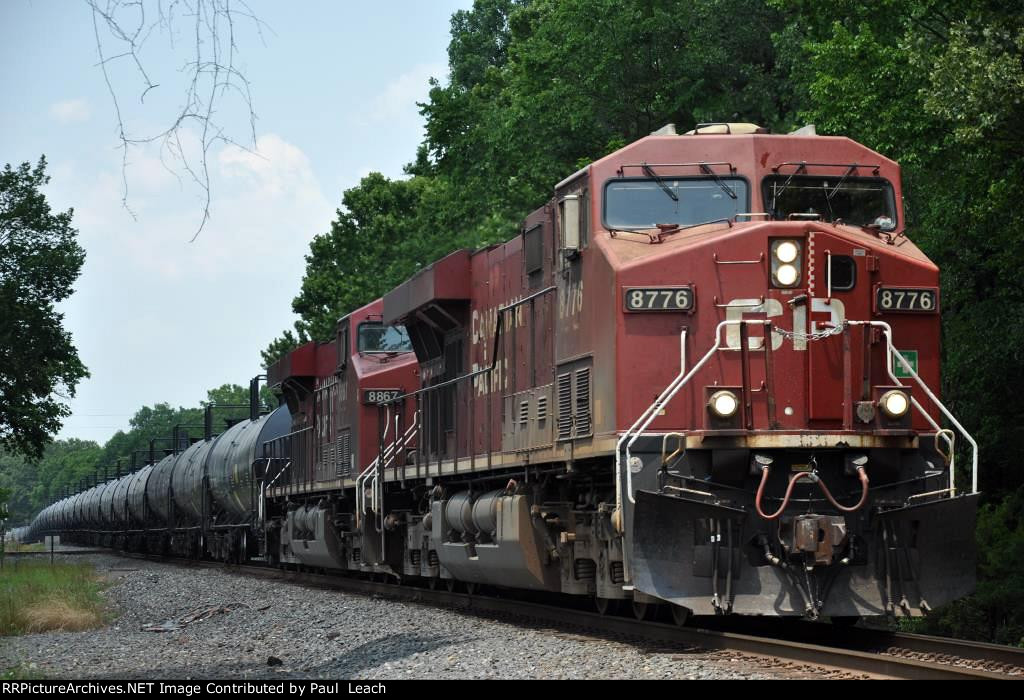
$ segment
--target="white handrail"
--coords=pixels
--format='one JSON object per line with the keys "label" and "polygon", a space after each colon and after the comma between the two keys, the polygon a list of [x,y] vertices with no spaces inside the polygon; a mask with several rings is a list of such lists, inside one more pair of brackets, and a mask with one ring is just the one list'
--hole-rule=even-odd
{"label": "white handrail", "polygon": [[[621,456],[623,443],[665,396],[685,375],[686,371],[685,342],[688,329],[684,327],[680,333],[680,371],[654,402],[644,411],[632,425],[620,438],[616,446],[615,468],[616,478],[616,507],[621,518],[622,499]],[[631,495],[629,501],[634,502]]]}
{"label": "white handrail", "polygon": [[[290,468],[293,462],[290,458],[285,465],[274,477],[269,484],[264,487],[264,493],[269,489],[273,487],[277,480]],[[269,460],[270,458],[266,458]]]}
{"label": "white handrail", "polygon": [[[880,321],[850,321],[850,325],[867,325],[882,328],[887,344],[887,369],[890,379],[900,386],[905,386],[895,375],[893,369],[893,355],[897,358],[902,366],[916,382],[946,418],[951,422],[970,444],[972,448],[972,493],[978,493],[978,479],[979,449],[977,443],[961,424],[935,395],[910,364],[894,347],[891,327],[888,323]],[[927,413],[916,399],[910,398],[913,404],[937,431],[937,437],[942,430],[934,420]],[[950,490],[951,496],[955,496],[955,486],[954,465],[951,461],[950,468]]]}
{"label": "white handrail", "polygon": [[[371,499],[370,508],[372,512],[377,513],[380,507],[381,496],[378,492],[380,484],[379,475],[383,470],[388,468],[397,456],[398,450],[406,446],[418,433],[418,423],[419,411],[416,411],[412,423],[402,436],[387,444],[384,449],[356,478],[357,520],[357,525],[361,526],[363,514],[366,508],[365,491],[367,487],[366,481],[370,479]],[[391,425],[390,414],[387,419],[384,436],[388,434]],[[398,432],[398,416],[395,414],[395,431],[396,437]],[[383,466],[378,470],[378,464]]]}
{"label": "white handrail", "polygon": [[[680,372],[658,397],[641,415],[637,420],[621,437],[617,444],[616,455],[616,507],[621,518],[623,505],[622,490],[623,473],[622,462],[622,444],[632,435],[625,448],[627,468],[625,472],[626,496],[631,504],[636,502],[633,498],[631,472],[628,468],[631,447],[672,398],[678,393],[707,362],[710,358],[721,346],[721,330],[730,325],[767,325],[771,321],[765,320],[732,319],[722,321],[716,326],[714,344],[693,368],[687,371],[685,365],[685,356],[681,351],[681,365]],[[681,334],[681,343],[685,342],[685,328]],[[770,338],[765,342],[771,342]]]}

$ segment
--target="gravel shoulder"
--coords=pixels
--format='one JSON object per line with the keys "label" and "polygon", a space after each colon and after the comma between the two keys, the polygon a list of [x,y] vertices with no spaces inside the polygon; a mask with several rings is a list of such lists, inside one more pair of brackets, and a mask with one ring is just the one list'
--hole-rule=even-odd
{"label": "gravel shoulder", "polygon": [[105,628],[83,632],[55,632],[0,639],[0,669],[22,666],[35,674],[57,679],[278,679],[355,678],[373,680],[406,679],[522,679],[744,679],[793,678],[797,674],[789,665],[713,652],[691,653],[676,649],[646,649],[622,642],[594,639],[552,630],[530,629],[453,610],[311,588],[204,568],[191,568],[102,554],[74,556],[74,561],[90,561],[109,582],[103,594],[108,601],[113,621]]}

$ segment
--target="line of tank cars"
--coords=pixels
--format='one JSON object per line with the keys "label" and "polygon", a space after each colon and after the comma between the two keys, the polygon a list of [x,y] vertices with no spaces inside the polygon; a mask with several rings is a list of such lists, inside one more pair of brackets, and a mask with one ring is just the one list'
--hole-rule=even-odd
{"label": "line of tank cars", "polygon": [[[259,495],[262,490],[253,468],[261,453],[263,443],[286,432],[291,420],[286,405],[262,415],[253,395],[249,417],[231,423],[220,435],[212,435],[212,414],[216,407],[208,407],[206,431],[202,439],[176,438],[162,456],[134,472],[103,482],[45,508],[21,536],[24,541],[37,541],[43,534],[60,533],[65,542],[193,557],[210,556],[220,560],[241,562],[258,552],[258,537],[254,528],[262,500]],[[251,393],[258,391],[258,379],[251,383]]]}
{"label": "line of tank cars", "polygon": [[[933,391],[940,379],[939,270],[906,235],[899,164],[846,138],[819,136],[810,130],[780,136],[750,124],[718,124],[678,135],[672,127],[629,144],[567,177],[508,241],[478,250],[456,250],[337,323],[335,337],[302,345],[268,369],[268,381],[283,405],[186,446],[178,445],[160,462],[51,506],[32,527],[83,541],[229,560],[259,557],[270,564],[353,571],[470,588],[487,585],[587,596],[604,612],[625,601],[639,618],[661,605],[681,621],[692,613],[852,618],[888,614],[921,615],[974,589],[978,447]],[[957,479],[957,454],[970,458]]]}

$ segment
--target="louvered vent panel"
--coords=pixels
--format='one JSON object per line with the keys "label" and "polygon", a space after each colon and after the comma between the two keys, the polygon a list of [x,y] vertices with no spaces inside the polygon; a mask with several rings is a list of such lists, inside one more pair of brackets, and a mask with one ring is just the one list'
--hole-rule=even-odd
{"label": "louvered vent panel", "polygon": [[351,471],[351,434],[346,430],[337,437],[337,450],[336,477],[339,478],[350,475]]}
{"label": "louvered vent panel", "polygon": [[519,407],[519,412],[518,421],[520,425],[524,425],[528,423],[529,419],[529,401],[521,401]]}
{"label": "louvered vent panel", "polygon": [[590,367],[577,370],[575,374],[576,392],[576,438],[588,435],[592,432],[591,421]]}
{"label": "louvered vent panel", "polygon": [[539,396],[537,402],[537,421],[540,422],[547,420],[548,400],[547,396]]}
{"label": "louvered vent panel", "polygon": [[558,410],[557,418],[558,420],[558,439],[569,439],[572,435],[572,377],[571,373],[565,373],[558,376],[557,390]]}

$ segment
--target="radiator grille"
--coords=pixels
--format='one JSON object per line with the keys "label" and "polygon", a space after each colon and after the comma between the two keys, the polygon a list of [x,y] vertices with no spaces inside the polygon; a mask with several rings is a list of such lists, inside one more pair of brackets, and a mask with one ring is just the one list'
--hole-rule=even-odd
{"label": "radiator grille", "polygon": [[572,437],[572,377],[571,373],[565,373],[558,376],[557,390],[558,410],[558,439],[567,439]]}
{"label": "radiator grille", "polygon": [[351,474],[351,433],[348,431],[344,431],[337,437],[336,454],[336,477],[339,478],[347,476]]}
{"label": "radiator grille", "polygon": [[575,418],[576,424],[575,437],[582,437],[592,433],[591,423],[590,368],[586,367],[575,371],[576,398],[575,403],[576,413]]}

